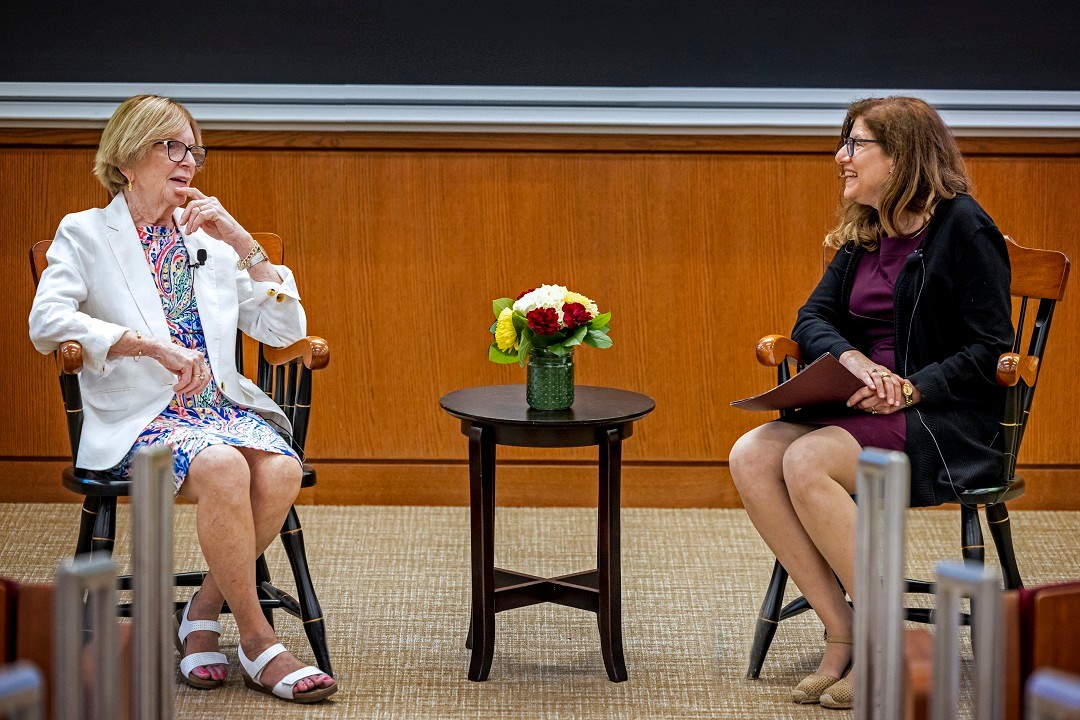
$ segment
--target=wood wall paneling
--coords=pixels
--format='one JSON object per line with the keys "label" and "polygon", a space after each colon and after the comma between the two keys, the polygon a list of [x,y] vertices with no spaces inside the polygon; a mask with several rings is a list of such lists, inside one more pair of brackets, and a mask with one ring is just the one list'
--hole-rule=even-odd
{"label": "wood wall paneling", "polygon": [[[714,506],[737,503],[726,474],[727,453],[736,437],[766,417],[731,409],[727,402],[768,388],[773,375],[753,362],[753,345],[762,334],[786,331],[820,273],[820,240],[833,221],[838,192],[830,138],[737,138],[207,132],[212,155],[196,184],[219,198],[248,229],[277,231],[288,243],[287,262],[297,273],[312,331],[332,344],[332,364],[317,376],[308,455],[321,471],[313,502],[464,502],[465,439],[436,401],[445,392],[468,385],[523,382],[524,369],[486,362],[491,299],[547,282],[563,282],[613,311],[612,350],[583,349],[577,357],[579,383],[617,385],[653,395],[658,407],[625,446],[628,503],[646,505]],[[26,257],[31,242],[51,236],[62,215],[108,201],[90,173],[97,132],[76,130],[0,130],[0,258],[15,270],[10,289],[0,294],[3,339],[11,358],[0,369],[6,393],[0,418],[0,499],[54,499],[55,474],[49,468],[69,451],[52,363],[35,352],[26,337],[26,317],[33,293]],[[1071,210],[1080,180],[1080,140],[964,139],[978,200],[1019,243],[1079,255],[1080,222]],[[1071,381],[1064,350],[1080,342],[1080,313],[1070,291],[1059,308],[1021,462],[1047,468],[1045,475],[1062,478],[1080,469],[1080,448],[1069,440]],[[499,502],[545,504],[545,492],[568,505],[594,501],[590,450],[499,449],[500,459],[512,461]],[[545,474],[551,467],[565,472],[553,487]]]}

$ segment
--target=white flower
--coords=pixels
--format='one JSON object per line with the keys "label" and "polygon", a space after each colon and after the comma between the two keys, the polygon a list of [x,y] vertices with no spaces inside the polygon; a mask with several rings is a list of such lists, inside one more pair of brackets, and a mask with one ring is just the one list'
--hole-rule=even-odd
{"label": "white flower", "polygon": [[561,311],[562,305],[567,292],[567,288],[559,285],[542,285],[514,302],[513,310],[526,314],[538,308],[543,307],[551,308]]}

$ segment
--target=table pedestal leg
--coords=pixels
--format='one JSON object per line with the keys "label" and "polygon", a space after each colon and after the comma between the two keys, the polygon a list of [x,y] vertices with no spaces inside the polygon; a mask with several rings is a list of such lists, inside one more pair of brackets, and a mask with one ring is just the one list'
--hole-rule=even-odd
{"label": "table pedestal leg", "polygon": [[472,653],[468,674],[469,680],[482,681],[487,679],[493,656],[495,630],[494,521],[495,497],[495,448],[491,431],[474,424],[468,430],[469,446],[471,528],[472,600],[472,613],[470,636]]}
{"label": "table pedestal leg", "polygon": [[622,682],[628,679],[623,652],[621,614],[621,561],[620,528],[621,434],[617,428],[610,428],[600,442],[599,464],[598,539],[599,601],[598,621],[602,654],[609,678],[614,682]]}

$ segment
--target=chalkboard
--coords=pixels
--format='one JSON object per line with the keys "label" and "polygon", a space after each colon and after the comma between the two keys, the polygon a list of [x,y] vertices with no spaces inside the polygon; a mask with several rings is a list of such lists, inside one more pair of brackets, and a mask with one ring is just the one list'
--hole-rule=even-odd
{"label": "chalkboard", "polygon": [[123,1],[53,3],[24,0],[7,4],[0,22],[0,82],[258,83],[519,86],[850,88],[1080,90],[1080,12],[1073,1],[934,0],[929,2],[808,2],[804,0],[617,0],[358,0],[351,2],[279,0],[164,3]]}

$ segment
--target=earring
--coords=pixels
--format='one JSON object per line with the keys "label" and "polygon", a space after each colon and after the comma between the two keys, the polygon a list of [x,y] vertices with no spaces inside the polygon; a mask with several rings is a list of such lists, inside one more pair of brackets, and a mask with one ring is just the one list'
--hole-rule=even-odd
{"label": "earring", "polygon": [[133,185],[131,180],[129,179],[126,186],[127,190],[128,191],[134,190],[133,189]]}

